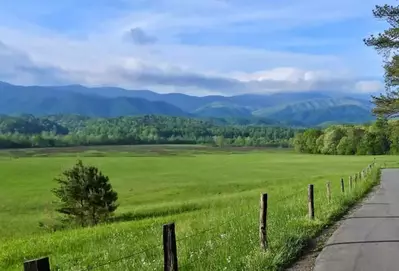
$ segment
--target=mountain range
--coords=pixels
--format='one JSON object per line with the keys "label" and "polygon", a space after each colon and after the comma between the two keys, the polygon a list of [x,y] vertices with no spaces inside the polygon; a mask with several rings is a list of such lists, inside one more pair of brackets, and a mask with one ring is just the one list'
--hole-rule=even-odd
{"label": "mountain range", "polygon": [[115,117],[129,115],[140,115],[149,114],[192,117],[212,119],[226,119],[233,118],[237,119],[262,121],[266,123],[283,124],[301,126],[316,126],[328,123],[360,123],[369,121],[373,119],[371,112],[372,106],[369,95],[357,94],[346,95],[342,93],[330,92],[283,92],[271,94],[248,94],[232,96],[211,95],[200,97],[177,93],[162,94],[147,90],[129,90],[113,87],[87,87],[80,85],[56,86],[21,86],[0,82],[0,114],[12,115],[21,114],[47,115],[54,114],[76,114],[94,117]]}

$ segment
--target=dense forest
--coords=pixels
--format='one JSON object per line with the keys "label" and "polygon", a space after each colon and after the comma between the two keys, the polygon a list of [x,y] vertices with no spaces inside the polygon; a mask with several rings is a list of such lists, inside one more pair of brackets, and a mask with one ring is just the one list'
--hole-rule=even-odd
{"label": "dense forest", "polygon": [[293,141],[293,145],[297,151],[302,153],[323,154],[354,155],[368,155],[391,154],[399,154],[399,121],[395,120],[388,121],[387,119],[381,118],[372,124],[368,125],[339,125],[331,126],[323,130],[319,129],[308,129],[301,133],[297,133]]}
{"label": "dense forest", "polygon": [[216,146],[230,145],[235,146],[261,146],[288,147],[290,141],[299,130],[292,128],[261,125],[239,125],[230,120],[223,125],[218,125],[221,121],[209,121],[191,118],[149,115],[134,117],[102,118],[94,118],[75,115],[56,115],[41,117],[37,117],[30,115],[20,116],[0,116],[0,148],[60,147],[69,146],[143,144],[208,144]]}

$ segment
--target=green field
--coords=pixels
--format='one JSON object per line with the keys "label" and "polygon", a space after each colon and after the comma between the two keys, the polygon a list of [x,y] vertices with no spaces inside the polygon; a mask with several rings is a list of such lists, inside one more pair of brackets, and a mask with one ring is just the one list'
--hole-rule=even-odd
{"label": "green field", "polygon": [[[289,151],[267,150],[225,151],[206,148],[193,150],[187,148],[173,149],[147,149],[143,146],[140,150],[127,148],[112,152],[105,149],[84,151],[80,149],[63,153],[42,150],[25,152],[0,152],[0,270],[21,270],[23,260],[49,255],[54,270],[161,270],[163,258],[162,249],[162,224],[176,221],[177,246],[181,270],[277,270],[293,259],[309,237],[313,236],[370,187],[371,182],[360,182],[352,192],[340,193],[339,180],[360,171],[373,161],[371,156],[330,156],[293,154]],[[120,205],[113,223],[92,228],[67,230],[52,232],[39,226],[40,221],[50,225],[56,216],[51,204],[54,199],[50,191],[55,185],[53,178],[76,162],[79,155],[84,163],[99,166],[103,173],[109,176],[115,190],[119,193]],[[269,198],[268,233],[270,246],[268,252],[260,252],[258,236],[259,196],[261,192],[268,192]],[[307,186],[310,182],[315,185],[315,221],[307,220]],[[331,203],[326,202],[326,180],[331,180],[333,199]],[[386,157],[377,157],[377,162],[388,161],[395,164],[396,156]]]}

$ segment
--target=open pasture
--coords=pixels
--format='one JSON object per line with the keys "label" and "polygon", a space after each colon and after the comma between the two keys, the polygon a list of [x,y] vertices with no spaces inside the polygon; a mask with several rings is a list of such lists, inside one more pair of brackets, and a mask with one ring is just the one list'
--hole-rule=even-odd
{"label": "open pasture", "polygon": [[[363,194],[371,186],[371,182],[359,182],[355,189],[344,194],[340,193],[340,178],[344,177],[346,183],[349,176],[365,168],[374,159],[369,156],[336,156],[304,155],[278,150],[229,151],[213,150],[208,148],[191,150],[187,148],[158,151],[155,155],[133,148],[126,148],[117,152],[93,149],[80,152],[52,152],[34,151],[28,154],[3,153],[0,158],[0,270],[20,270],[23,260],[43,256],[50,256],[52,267],[61,270],[160,270],[162,266],[162,224],[175,221],[180,270],[277,270],[290,262],[307,241]],[[53,198],[51,190],[55,185],[53,178],[75,163],[78,156],[87,164],[98,166],[104,174],[108,175],[114,188],[119,194],[119,205],[113,223],[92,228],[63,230],[52,232],[38,224],[51,225],[56,217],[52,204]],[[269,249],[266,253],[259,250],[259,196],[263,191],[269,194],[268,229]],[[307,217],[307,184],[315,184],[315,220],[309,221]],[[326,196],[326,180],[331,181],[332,202],[328,204]],[[396,163],[395,157],[377,157],[377,163]]]}

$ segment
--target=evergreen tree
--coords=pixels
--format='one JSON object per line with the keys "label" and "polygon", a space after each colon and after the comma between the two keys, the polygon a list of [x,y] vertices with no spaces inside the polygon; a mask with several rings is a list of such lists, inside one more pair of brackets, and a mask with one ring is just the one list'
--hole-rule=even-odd
{"label": "evergreen tree", "polygon": [[63,172],[61,177],[54,179],[60,186],[52,191],[59,200],[57,211],[66,216],[67,221],[71,221],[83,226],[95,225],[101,222],[105,222],[113,213],[119,207],[116,203],[118,197],[117,193],[113,190],[108,177],[103,175],[95,166],[86,166],[79,160],[76,165],[72,168]]}
{"label": "evergreen tree", "polygon": [[399,112],[399,92],[397,87],[399,84],[399,56],[397,55],[399,47],[399,41],[398,37],[399,29],[399,6],[388,5],[378,6],[372,11],[375,18],[386,21],[390,26],[383,32],[376,35],[372,35],[368,38],[364,39],[365,44],[374,48],[384,56],[385,81],[386,89],[386,94],[382,94],[379,96],[374,96],[373,101],[376,106],[373,110],[375,114],[386,117],[391,117]]}

